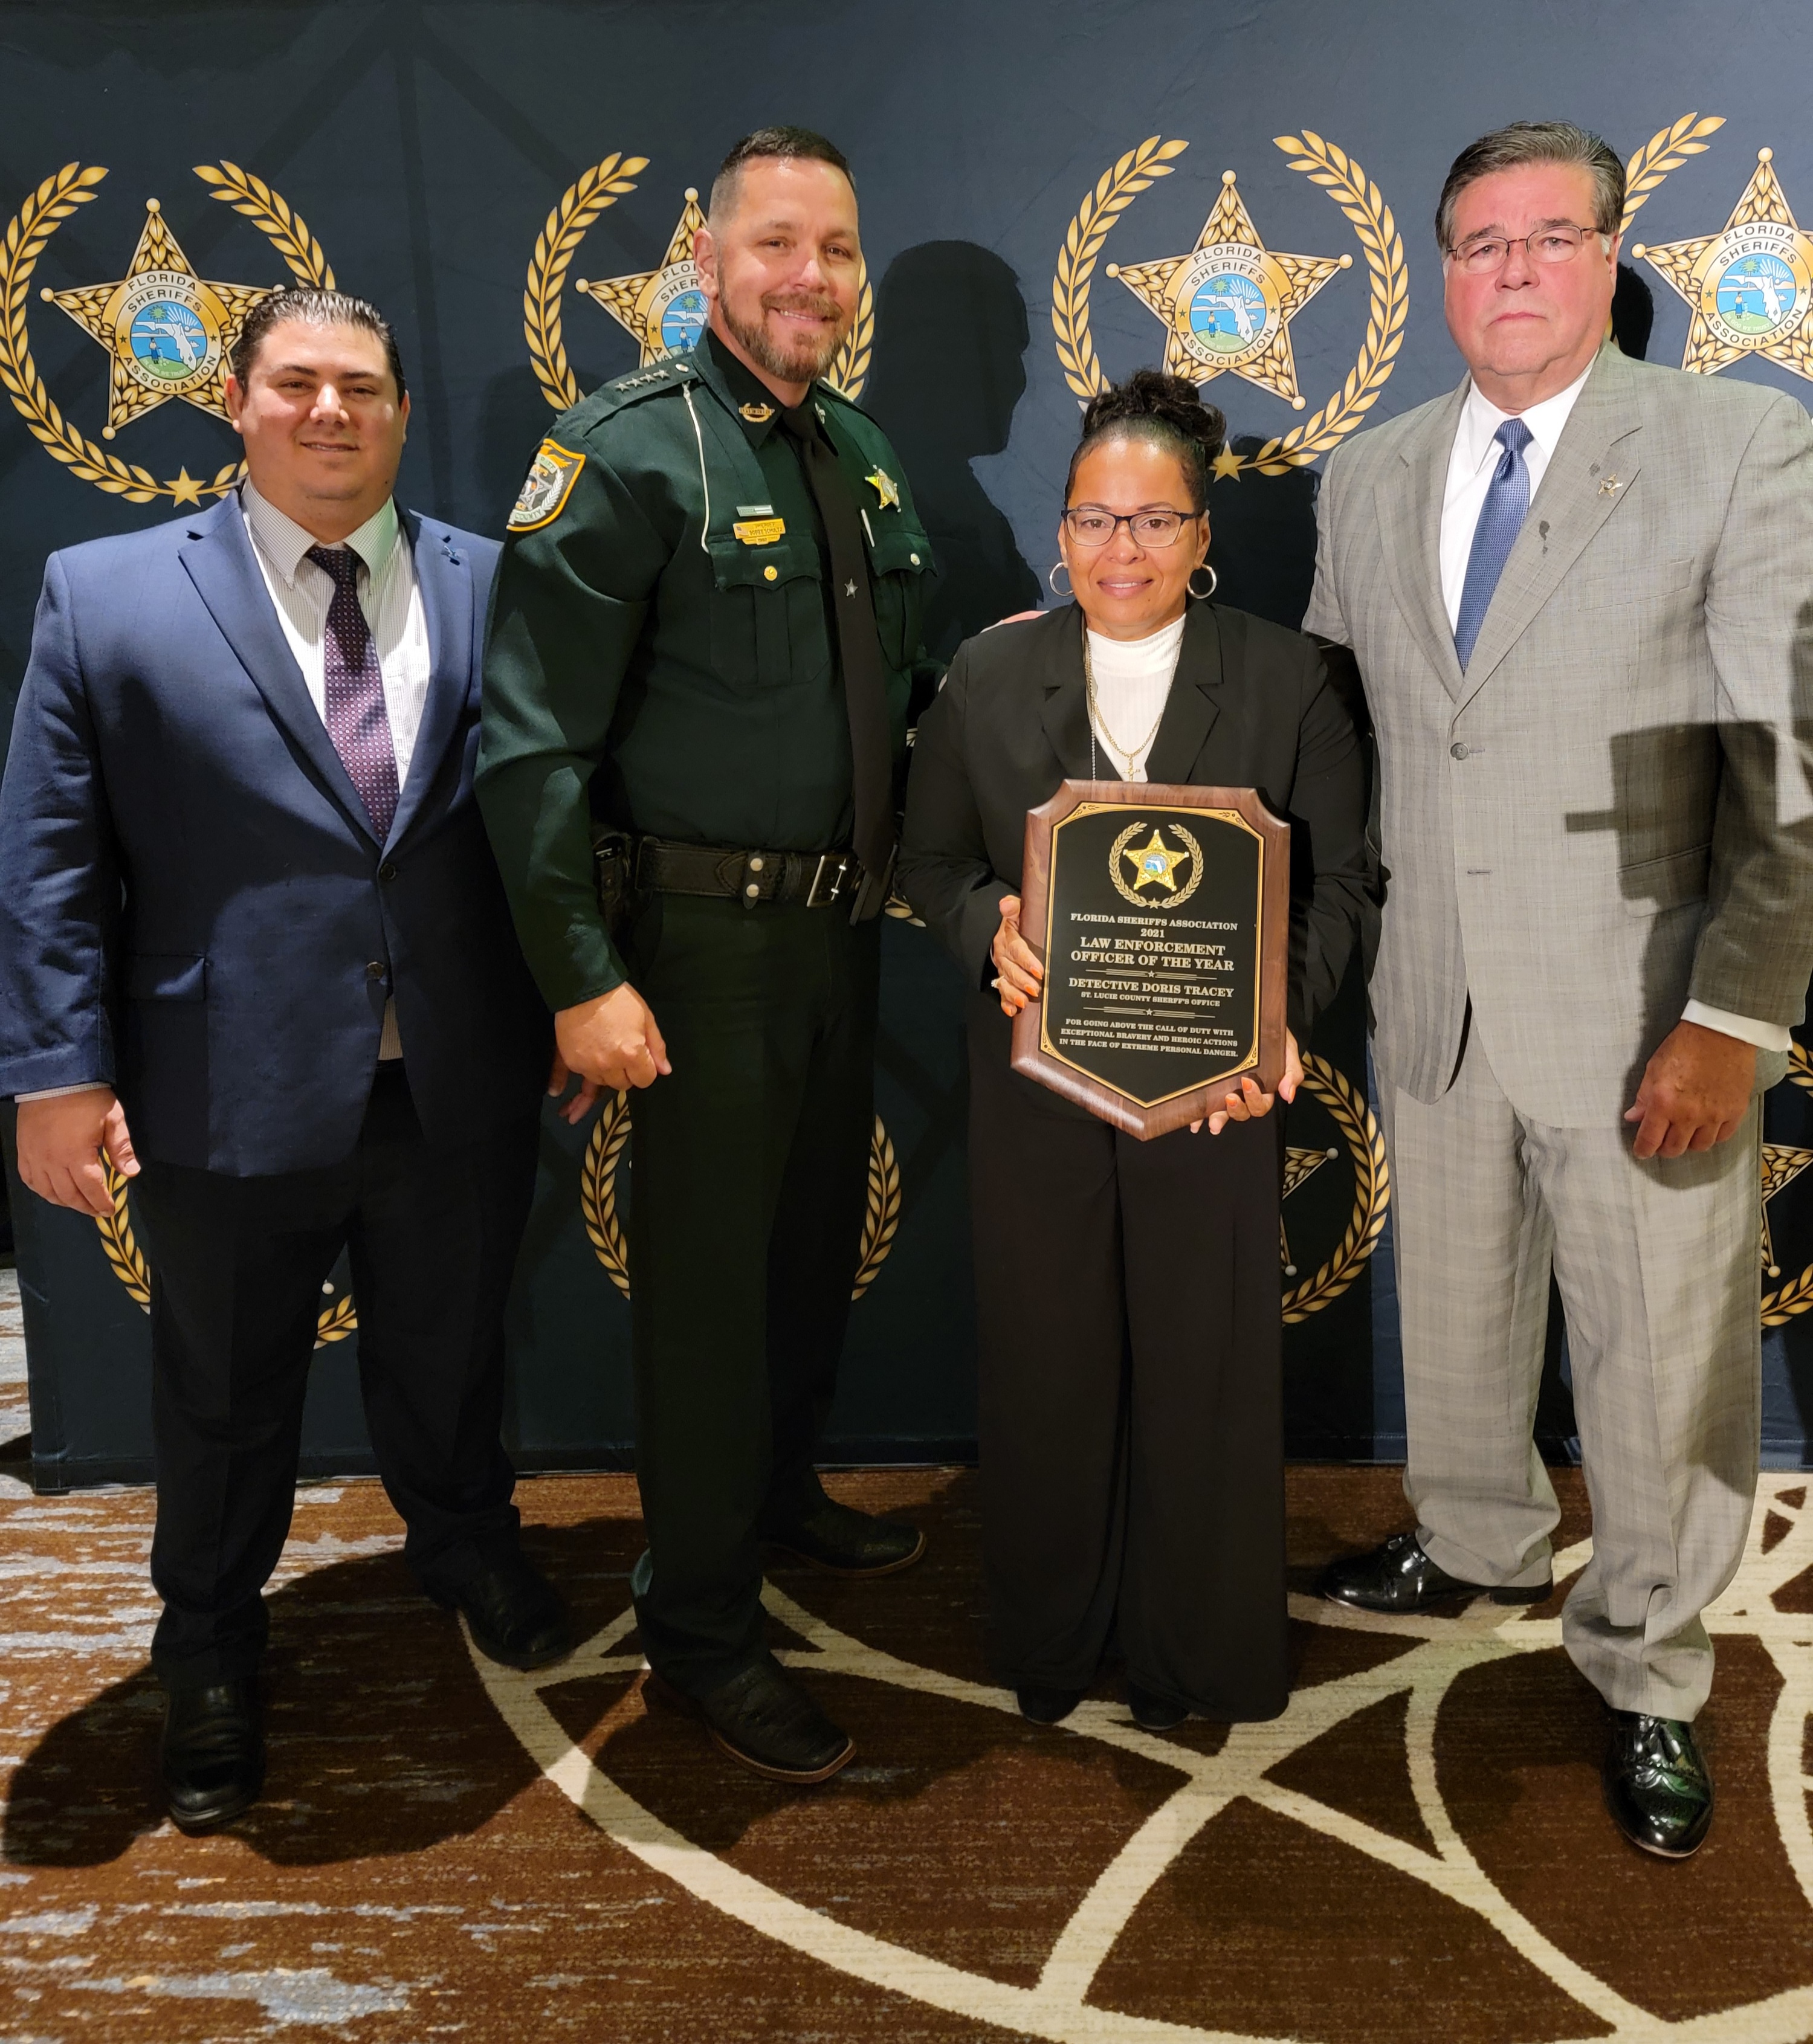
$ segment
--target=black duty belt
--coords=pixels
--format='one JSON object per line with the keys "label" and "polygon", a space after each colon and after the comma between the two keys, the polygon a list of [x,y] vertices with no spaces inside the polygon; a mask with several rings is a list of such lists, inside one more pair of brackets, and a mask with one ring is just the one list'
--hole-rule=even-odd
{"label": "black duty belt", "polygon": [[761,903],[799,903],[812,909],[855,897],[863,871],[855,851],[845,848],[820,854],[729,848],[662,840],[645,836],[635,842],[634,879],[638,889],[737,899],[750,909]]}

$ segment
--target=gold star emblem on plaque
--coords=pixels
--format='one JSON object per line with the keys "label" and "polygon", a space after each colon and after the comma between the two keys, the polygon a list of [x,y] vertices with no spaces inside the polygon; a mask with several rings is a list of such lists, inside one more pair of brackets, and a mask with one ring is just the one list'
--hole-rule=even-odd
{"label": "gold star emblem on plaque", "polygon": [[1298,410],[1306,405],[1297,386],[1288,323],[1339,270],[1351,267],[1351,256],[1328,259],[1267,249],[1238,193],[1234,171],[1222,174],[1222,188],[1193,249],[1183,255],[1137,264],[1107,265],[1107,275],[1118,278],[1167,328],[1164,369],[1203,384],[1230,372],[1282,398]]}
{"label": "gold star emblem on plaque", "polygon": [[[224,419],[224,386],[231,349],[248,312],[272,288],[201,280],[165,222],[158,200],[146,201],[146,221],[125,276],[114,282],[62,291],[43,290],[44,299],[57,305],[107,352],[110,363],[109,410],[102,438],[112,439],[120,428],[175,398]],[[173,488],[175,502],[200,501],[200,487],[183,472]]]}
{"label": "gold star emblem on plaque", "polygon": [[1769,1202],[1813,1165],[1813,1149],[1765,1142],[1761,1145],[1761,1260],[1766,1275],[1773,1279],[1782,1274],[1774,1258],[1769,1212]]}
{"label": "gold star emblem on plaque", "polygon": [[1757,167],[1722,232],[1665,244],[1633,246],[1633,256],[1649,262],[1689,305],[1693,314],[1681,367],[1694,373],[1711,375],[1752,354],[1776,362],[1803,376],[1813,378],[1813,337],[1807,332],[1808,311],[1813,309],[1813,239],[1800,229],[1773,169],[1773,151],[1766,147],[1758,151]]}
{"label": "gold star emblem on plaque", "polygon": [[637,340],[641,367],[692,348],[704,331],[709,312],[693,256],[695,236],[706,224],[695,188],[686,189],[683,210],[661,263],[645,272],[608,280],[577,280],[574,288],[597,302]]}
{"label": "gold star emblem on plaque", "polygon": [[[1340,1154],[1337,1148],[1320,1149],[1287,1145],[1281,1187],[1281,1200],[1286,1200],[1325,1164],[1335,1159]],[[1284,1218],[1281,1213],[1280,1225],[1280,1264],[1284,1276],[1295,1277],[1298,1269],[1292,1260]]]}
{"label": "gold star emblem on plaque", "polygon": [[1155,884],[1168,892],[1176,892],[1175,867],[1187,862],[1191,855],[1187,851],[1172,851],[1164,845],[1160,831],[1155,827],[1149,843],[1142,848],[1128,848],[1121,855],[1135,866],[1137,876],[1134,883],[1135,888]]}
{"label": "gold star emblem on plaque", "polygon": [[901,501],[899,486],[887,473],[878,467],[876,471],[865,477],[864,480],[876,488],[880,501],[879,509],[899,508]]}

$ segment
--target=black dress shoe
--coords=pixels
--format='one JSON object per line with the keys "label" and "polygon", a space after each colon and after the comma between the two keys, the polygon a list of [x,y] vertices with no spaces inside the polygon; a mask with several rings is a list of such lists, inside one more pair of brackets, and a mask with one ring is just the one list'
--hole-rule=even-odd
{"label": "black dress shoe", "polygon": [[1015,1689],[1016,1700],[1022,1715],[1031,1723],[1045,1726],[1056,1725],[1070,1715],[1084,1700],[1087,1692],[1024,1685]]}
{"label": "black dress shoe", "polygon": [[1189,1714],[1186,1707],[1154,1692],[1142,1688],[1129,1679],[1126,1687],[1126,1703],[1135,1723],[1150,1732],[1168,1731],[1185,1720]]}
{"label": "black dress shoe", "polygon": [[474,1643],[488,1659],[523,1672],[549,1665],[568,1655],[575,1643],[570,1619],[562,1600],[552,1585],[519,1550],[487,1562],[455,1589],[432,1590],[435,1602],[464,1615]]}
{"label": "black dress shoe", "polygon": [[205,1833],[229,1823],[255,1804],[263,1788],[266,1758],[255,1687],[248,1679],[192,1689],[180,1689],[167,1696],[160,1758],[161,1781],[168,1812],[179,1829],[190,1835]]}
{"label": "black dress shoe", "polygon": [[1413,1531],[1393,1535],[1374,1550],[1330,1563],[1318,1584],[1318,1593],[1326,1600],[1371,1611],[1393,1614],[1415,1613],[1442,1604],[1484,1596],[1500,1606],[1538,1604],[1551,1594],[1552,1581],[1533,1587],[1499,1587],[1470,1583],[1449,1575],[1434,1563],[1420,1546]]}
{"label": "black dress shoe", "polygon": [[869,1515],[826,1498],[803,1517],[768,1532],[768,1541],[823,1572],[846,1577],[879,1577],[901,1570],[918,1561],[926,1548],[924,1534],[910,1525]]}
{"label": "black dress shoe", "polygon": [[1687,1858],[1697,1850],[1707,1835],[1713,1815],[1714,1789],[1709,1771],[1688,1722],[1613,1710],[1611,1736],[1601,1770],[1607,1806],[1622,1832],[1634,1845],[1652,1854],[1669,1859]]}
{"label": "black dress shoe", "polygon": [[733,1760],[765,1779],[804,1786],[825,1781],[842,1769],[856,1753],[853,1740],[827,1718],[810,1696],[771,1655],[765,1655],[722,1685],[699,1696],[687,1696],[652,1669],[645,1680],[645,1695],[667,1708],[703,1722],[714,1742]]}

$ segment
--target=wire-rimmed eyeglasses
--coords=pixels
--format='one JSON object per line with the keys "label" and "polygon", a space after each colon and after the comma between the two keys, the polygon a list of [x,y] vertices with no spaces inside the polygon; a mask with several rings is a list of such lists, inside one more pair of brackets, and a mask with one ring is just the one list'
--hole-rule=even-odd
{"label": "wire-rimmed eyeglasses", "polygon": [[1492,236],[1475,240],[1447,250],[1448,257],[1468,274],[1479,275],[1496,272],[1505,263],[1512,248],[1522,248],[1533,263],[1548,267],[1573,260],[1587,239],[1601,232],[1598,229],[1563,222],[1549,224],[1522,237]]}

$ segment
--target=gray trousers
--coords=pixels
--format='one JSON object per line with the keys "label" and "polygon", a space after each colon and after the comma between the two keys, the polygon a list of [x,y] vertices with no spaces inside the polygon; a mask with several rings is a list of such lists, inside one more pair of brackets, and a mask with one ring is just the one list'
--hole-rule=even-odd
{"label": "gray trousers", "polygon": [[1710,1691],[1714,1650],[1699,1615],[1732,1579],[1744,1548],[1757,1482],[1760,1421],[1760,1096],[1736,1136],[1711,1151],[1637,1162],[1626,1127],[1556,1128],[1520,1115],[1499,1088],[1475,1025],[1451,1089],[1428,1105],[1381,1082],[1381,1102],[1392,1177],[1394,1243],[1401,1309],[1408,1439],[1405,1488],[1426,1552],[1454,1577],[1493,1586],[1534,1586],[1548,1578],[1557,1504],[1533,1439],[1552,1267],[1565,1304],[1574,1397],[1593,1523],[1593,1554],[1564,1608],[1562,1638],[1573,1662],[1614,1708],[1691,1720]]}

